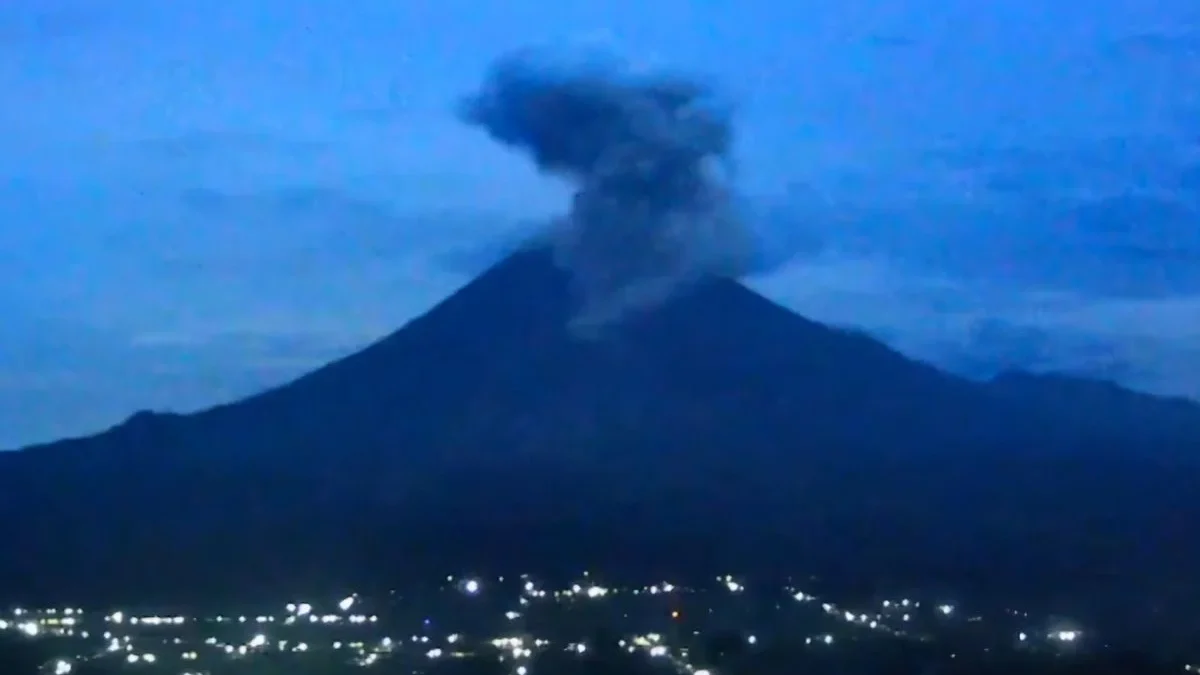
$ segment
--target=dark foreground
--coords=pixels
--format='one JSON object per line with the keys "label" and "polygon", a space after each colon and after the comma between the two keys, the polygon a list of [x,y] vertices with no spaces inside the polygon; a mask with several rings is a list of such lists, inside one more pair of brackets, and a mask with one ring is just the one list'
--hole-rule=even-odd
{"label": "dark foreground", "polygon": [[505,675],[644,673],[695,675],[764,675],[801,673],[951,675],[1069,673],[1150,675],[1199,671],[1200,651],[1187,653],[1189,642],[1131,645],[1092,630],[1087,620],[1033,615],[1018,608],[981,609],[953,605],[954,598],[912,595],[839,602],[800,584],[778,587],[726,576],[690,588],[663,582],[647,586],[609,587],[592,574],[558,587],[530,577],[489,578],[455,577],[371,597],[356,595],[287,598],[274,606],[231,606],[223,611],[186,611],[182,608],[8,608],[0,616],[0,671],[3,675],[117,673],[189,675],[246,673],[331,674],[349,672]]}

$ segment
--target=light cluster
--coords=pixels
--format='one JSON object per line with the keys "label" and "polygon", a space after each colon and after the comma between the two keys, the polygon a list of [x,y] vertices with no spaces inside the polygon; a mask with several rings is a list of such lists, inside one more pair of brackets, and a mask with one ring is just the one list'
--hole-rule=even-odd
{"label": "light cluster", "polygon": [[574,583],[553,585],[527,575],[516,578],[445,577],[441,582],[374,597],[356,594],[326,599],[294,599],[266,612],[247,609],[207,615],[144,613],[131,608],[92,612],[77,608],[13,609],[0,617],[0,630],[30,639],[60,638],[67,650],[47,662],[43,672],[69,675],[76,665],[96,658],[131,670],[154,665],[182,675],[217,673],[228,662],[279,656],[325,658],[349,666],[368,667],[385,661],[411,663],[415,673],[431,661],[482,656],[505,664],[514,675],[534,675],[539,655],[557,652],[574,657],[587,656],[594,647],[596,626],[609,628],[615,648],[684,675],[719,675],[706,641],[732,634],[742,649],[752,650],[783,641],[813,650],[853,650],[873,640],[936,641],[958,630],[994,625],[991,644],[1053,652],[1094,646],[1087,633],[1074,625],[1039,620],[1011,610],[1001,617],[984,617],[943,601],[901,597],[878,600],[869,605],[846,606],[802,587],[759,587],[749,580],[724,575],[700,586],[661,581],[641,586],[609,586],[586,573]]}

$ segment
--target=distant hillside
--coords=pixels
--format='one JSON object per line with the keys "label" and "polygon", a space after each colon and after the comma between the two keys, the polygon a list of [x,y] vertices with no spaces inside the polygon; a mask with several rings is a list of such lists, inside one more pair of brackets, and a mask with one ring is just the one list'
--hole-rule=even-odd
{"label": "distant hillside", "polygon": [[570,281],[543,250],[525,250],[507,258],[431,311],[376,344],[273,390],[189,416],[142,413],[104,433],[0,455],[0,536],[21,554],[0,560],[0,582],[10,594],[212,593],[235,587],[287,587],[339,578],[382,578],[416,566],[572,567],[595,564],[677,573],[753,565],[777,570],[816,571],[851,580],[941,580],[1012,592],[1114,589],[1116,580],[1178,588],[1200,568],[1200,493],[1191,448],[1200,447],[1200,407],[1123,392],[1085,398],[1068,387],[1109,391],[1104,385],[1019,376],[978,384],[911,360],[864,335],[831,329],[783,309],[731,280],[712,279],[594,339],[579,339],[566,329],[574,304]]}
{"label": "distant hillside", "polygon": [[1169,448],[1183,457],[1190,457],[1200,460],[1200,423],[1199,406],[1191,399],[1152,396],[1136,392],[1111,382],[1054,374],[1033,374],[1021,372],[1005,372],[993,379],[989,384],[992,389],[1032,410],[1051,410],[1060,421],[1089,429],[1094,433],[1121,443],[1126,447],[1141,446],[1154,453],[1164,453]]}

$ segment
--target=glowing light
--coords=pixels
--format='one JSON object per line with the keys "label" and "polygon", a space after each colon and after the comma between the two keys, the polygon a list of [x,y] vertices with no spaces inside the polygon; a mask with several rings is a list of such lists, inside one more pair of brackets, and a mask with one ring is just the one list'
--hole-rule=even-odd
{"label": "glowing light", "polygon": [[[0,620],[0,628],[36,637],[48,635],[86,638],[86,629],[92,628],[104,655],[93,649],[64,652],[40,671],[48,675],[73,675],[94,658],[114,658],[144,667],[177,660],[194,667],[182,675],[202,675],[194,666],[210,657],[255,660],[266,650],[309,652],[308,645],[267,635],[296,629],[283,627],[305,625],[304,632],[330,630],[335,634],[320,640],[321,650],[336,649],[343,658],[360,666],[382,665],[409,642],[420,646],[413,655],[430,659],[461,658],[480,651],[474,637],[435,631],[436,622],[425,618],[423,634],[387,636],[365,629],[371,623],[387,624],[388,617],[353,613],[369,601],[353,593],[337,602],[335,613],[319,614],[307,603],[289,603],[278,628],[273,627],[278,618],[269,614],[182,616],[140,615],[121,613],[86,615],[79,610],[42,608],[19,612],[25,618]],[[478,607],[478,599],[469,602],[478,609],[505,619],[509,634],[531,632],[519,637],[488,638],[499,660],[509,664],[508,675],[529,675],[533,668],[526,659],[552,643],[536,636],[542,622],[542,612],[525,608],[543,603],[560,603],[565,608],[592,604],[593,600],[615,595],[615,602],[628,602],[677,590],[681,597],[727,598],[725,591],[737,594],[745,588],[730,576],[722,575],[705,587],[677,589],[669,584],[606,588],[591,578],[555,589],[540,590],[528,576],[522,576],[507,601],[521,602],[520,612],[501,606]],[[990,621],[958,607],[910,599],[878,601],[866,614],[789,587],[778,589],[796,601],[798,611],[819,614],[831,632],[797,636],[806,645],[844,645],[841,649],[856,649],[855,631],[867,628],[901,638],[915,625],[922,634],[965,622]],[[676,644],[682,623],[682,604],[671,602],[664,608],[660,598],[657,611],[667,610],[674,627],[669,635],[649,634],[631,636],[618,642],[621,649],[663,659],[680,675],[715,675],[694,662],[686,644]],[[1032,633],[1003,630],[1011,646],[1034,652],[1073,650],[1087,636],[1081,625],[1065,621]],[[480,595],[486,578],[455,577],[442,589],[450,594]],[[217,630],[212,636],[196,635],[191,630],[162,635],[162,627],[186,624],[201,630],[207,625]],[[590,654],[591,644],[555,641],[554,649],[573,654]],[[232,622],[258,628],[233,637],[213,624]],[[741,634],[742,644],[756,647],[762,644],[748,623]],[[695,606],[700,618],[721,610],[720,604]],[[1009,608],[1002,613],[1030,621],[1029,614]],[[352,625],[364,632],[353,638],[347,628]],[[775,609],[791,602],[779,594]],[[630,609],[617,606],[616,611],[630,617]],[[489,587],[489,597],[506,589]],[[735,597],[716,603],[739,603]],[[161,650],[175,644],[173,654]],[[153,626],[159,634],[146,635]],[[901,629],[899,621],[912,622]]]}

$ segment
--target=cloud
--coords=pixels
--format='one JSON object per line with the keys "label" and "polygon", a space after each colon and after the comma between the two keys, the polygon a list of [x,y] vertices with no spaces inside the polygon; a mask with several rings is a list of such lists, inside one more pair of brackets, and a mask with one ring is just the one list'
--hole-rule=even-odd
{"label": "cloud", "polygon": [[512,218],[501,213],[461,210],[402,212],[392,204],[330,187],[299,186],[242,193],[205,189],[190,189],[179,194],[183,227],[191,232],[173,238],[195,241],[190,254],[177,253],[162,261],[164,276],[210,274],[222,270],[235,274],[307,275],[328,283],[343,277],[376,272],[382,274],[405,265],[421,264],[432,274],[468,274],[479,271],[513,249],[531,233],[545,226],[542,220]]}
{"label": "cloud", "polygon": [[[981,378],[1012,367],[1105,377],[1151,391],[1200,397],[1200,370],[1197,366],[1200,324],[1200,206],[1193,184],[1198,159],[1186,137],[1168,134],[1020,147],[940,149],[925,155],[923,191],[900,199],[886,176],[858,175],[852,193],[836,189],[796,192],[789,201],[824,248],[776,273],[756,279],[756,288],[816,319],[866,330],[909,354]],[[996,176],[1008,177],[997,188]]]}
{"label": "cloud", "polygon": [[1196,170],[1196,155],[1184,137],[1165,135],[1156,137],[1101,138],[1091,143],[1075,142],[1041,147],[961,148],[930,153],[924,169],[930,186],[924,193],[905,200],[892,199],[888,186],[878,191],[870,181],[858,181],[853,195],[832,194],[817,227],[836,246],[871,255],[885,255],[909,265],[985,284],[1060,289],[1104,296],[1149,297],[1200,290],[1200,268],[1194,263],[1200,252],[1200,202],[1187,182]]}
{"label": "cloud", "polygon": [[[409,294],[347,300],[342,306],[274,303],[265,306],[229,304],[221,311],[198,313],[178,312],[162,321],[134,322],[105,331],[87,319],[79,321],[7,312],[0,330],[0,450],[63,436],[88,433],[103,429],[139,409],[190,411],[233,400],[282,383],[320,365],[362,347],[401,325],[408,317],[424,311],[454,289],[454,279],[446,285],[407,289]],[[370,282],[359,289],[364,295],[381,287]],[[133,308],[153,316],[156,307]],[[190,297],[202,298],[203,289],[192,290]]]}
{"label": "cloud", "polygon": [[1200,314],[1200,293],[1152,299],[1100,299],[1080,303],[1073,309],[1056,314],[1029,316],[1026,320],[1036,319],[1050,331],[1087,336],[1116,345],[1121,355],[1130,365],[1128,373],[1120,380],[1128,385],[1147,390],[1200,398],[1200,323],[1196,319]]}
{"label": "cloud", "polygon": [[1136,368],[1122,352],[1119,344],[1087,333],[1074,333],[1053,330],[1033,323],[1019,323],[1011,319],[986,316],[968,322],[965,334],[947,336],[943,343],[931,345],[933,352],[931,356],[950,369],[971,376],[987,379],[1007,370],[1018,369],[1040,372],[1055,372],[1127,382],[1136,374]]}
{"label": "cloud", "polygon": [[[23,336],[59,336],[65,349],[46,347],[43,362],[25,358],[2,377],[9,403],[0,402],[0,428],[21,421],[12,443],[98,428],[140,407],[190,410],[275,384],[390,331],[437,302],[534,231],[542,221],[479,210],[413,210],[371,188],[305,181],[242,187],[170,181],[147,188],[30,183],[0,195],[0,210],[13,222],[37,218],[41,228],[0,228],[0,279],[21,280],[24,301],[52,308],[81,327],[41,328],[31,317],[13,322]],[[753,201],[747,210],[764,259],[754,287],[815,319],[868,331],[910,354],[976,377],[1012,366],[1110,377],[1151,390],[1200,396],[1194,335],[1188,332],[1200,281],[1191,255],[1198,243],[1192,204],[1178,188],[1189,166],[1182,158],[1156,182],[1120,193],[1121,144],[1103,141],[1092,147],[985,153],[966,148],[954,166],[940,155],[920,166],[922,191],[899,200],[886,172],[857,179],[852,196],[819,184],[798,184],[782,199]],[[1015,174],[1058,162],[1057,183],[963,197],[944,175],[987,174],[999,166]],[[1172,153],[1168,143],[1127,144],[1131,166]],[[92,350],[54,363],[70,344],[96,325],[109,326],[104,338],[88,338]]]}
{"label": "cloud", "polygon": [[0,439],[31,439],[104,427],[140,407],[186,408],[212,403],[280,379],[394,328],[442,298],[567,203],[527,167],[459,126],[449,114],[453,99],[477,79],[490,58],[513,46],[596,30],[622,35],[627,55],[711,73],[739,88],[739,177],[749,194],[775,194],[797,184],[784,198],[749,203],[759,241],[757,286],[813,317],[869,330],[911,354],[977,374],[1008,364],[1101,373],[1150,389],[1193,391],[1200,380],[1192,333],[1200,276],[1195,254],[1200,176],[1200,69],[1196,69],[1194,3],[1103,2],[1085,7],[1018,4],[994,10],[962,0],[907,14],[832,11],[820,22],[756,20],[778,14],[778,3],[708,2],[691,18],[721,31],[679,31],[679,6],[623,3],[597,8],[519,1],[478,21],[461,21],[465,1],[422,6],[364,1],[351,10],[319,2],[220,3],[65,0],[0,2],[0,47],[18,56],[0,64],[0,307],[8,320],[0,336]]}
{"label": "cloud", "polygon": [[[125,126],[63,136],[49,122],[55,119],[112,125],[112,100],[93,100],[75,116],[49,109],[41,99],[20,117],[48,122],[8,128],[0,163],[0,297],[5,319],[0,336],[0,448],[99,429],[141,407],[191,410],[274,384],[388,333],[445,297],[469,278],[443,262],[465,250],[507,240],[524,225],[503,203],[522,203],[525,219],[538,217],[544,191],[521,192],[520,180],[490,190],[504,199],[490,199],[471,176],[449,175],[425,164],[391,160],[390,145],[401,155],[423,147],[407,134],[429,134],[429,129],[381,130],[289,128],[285,116],[249,116],[244,123],[219,117],[196,124]],[[148,80],[131,83],[144,95]],[[16,303],[45,313],[16,311]]]}
{"label": "cloud", "polygon": [[[140,408],[194,410],[277,384],[384,335],[435,304],[542,225],[536,214],[524,220],[484,210],[412,210],[367,188],[305,182],[242,188],[155,181],[140,184],[115,185],[90,181],[60,183],[33,179],[0,191],[0,242],[0,287],[12,289],[27,308],[43,307],[48,315],[10,313],[0,336],[0,447],[98,430]],[[761,205],[753,222],[773,244],[762,253],[782,258],[821,250],[798,211]],[[175,151],[144,160],[147,164],[176,161]],[[37,228],[10,226],[35,221]]]}
{"label": "cloud", "polygon": [[437,256],[504,235],[507,220],[485,212],[405,213],[399,206],[357,195],[351,188],[302,186],[228,192],[210,188],[110,189],[31,182],[32,189],[0,189],[0,301],[5,320],[0,323],[0,448],[102,428],[141,407],[187,410],[210,405],[281,382],[346,351],[363,346],[431,307],[467,280],[465,273],[444,268]]}
{"label": "cloud", "polygon": [[1146,391],[1200,398],[1200,295],[1159,298],[1117,299],[1026,286],[998,287],[905,266],[883,256],[869,257],[830,250],[818,258],[800,261],[752,283],[757,290],[811,318],[831,324],[867,331],[903,352],[971,377],[985,378],[1007,369],[1059,372],[1113,380]]}
{"label": "cloud", "polygon": [[[751,232],[754,245],[748,263],[749,275],[761,275],[782,267],[790,261],[817,256],[825,249],[826,241],[816,225],[822,217],[813,217],[816,212],[793,204],[783,204],[768,200],[758,200],[747,204],[743,210],[745,227]],[[545,221],[535,219],[508,222],[505,226],[497,229],[499,234],[464,243],[434,254],[433,261],[448,270],[474,276],[496,262],[545,229]]]}
{"label": "cloud", "polygon": [[1018,198],[1062,198],[1130,190],[1170,190],[1173,180],[1196,158],[1184,135],[1169,130],[1163,133],[1142,135],[1116,135],[1027,144],[950,146],[936,149],[925,155],[930,162],[951,172],[960,171],[971,173],[985,187],[1003,196]]}
{"label": "cloud", "polygon": [[[64,347],[51,354],[41,348],[29,349],[29,341],[0,335],[0,351],[14,358],[0,359],[0,451],[32,443],[94,432],[108,427],[139,409],[191,411],[238,398],[280,383],[360,344],[342,344],[340,350],[325,340],[332,336],[318,335],[311,340],[287,339],[277,336],[254,338],[234,335],[208,340],[190,338],[178,344],[130,342],[126,336],[100,334],[87,326],[57,326],[41,324],[31,336],[44,344]],[[31,361],[17,360],[21,354],[48,357]]]}
{"label": "cloud", "polygon": [[1080,236],[1101,251],[1136,259],[1144,257],[1158,263],[1194,263],[1200,260],[1200,207],[1187,202],[1183,196],[1171,197],[1145,196],[1126,194],[1084,202],[1070,209],[1067,214]]}
{"label": "cloud", "polygon": [[151,386],[131,391],[130,382],[147,377],[138,371],[141,365],[122,344],[120,337],[85,323],[57,317],[45,311],[35,311],[17,298],[7,298],[0,328],[0,450],[65,433],[76,434],[103,428],[128,413],[129,408],[150,404]]}

